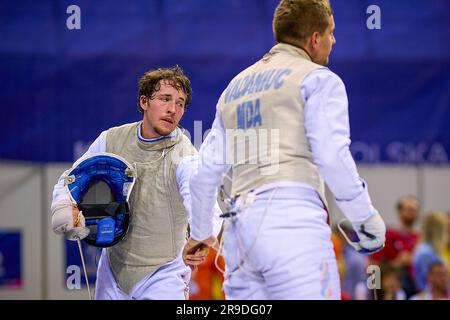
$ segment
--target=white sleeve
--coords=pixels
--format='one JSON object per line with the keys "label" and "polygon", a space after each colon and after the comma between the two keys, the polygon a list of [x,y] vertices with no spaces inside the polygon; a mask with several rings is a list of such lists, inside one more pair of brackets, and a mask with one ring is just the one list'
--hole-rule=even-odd
{"label": "white sleeve", "polygon": [[336,200],[337,205],[352,222],[364,221],[373,214],[373,208],[366,184],[359,176],[356,165],[350,151],[350,133],[348,111],[348,103],[345,85],[339,77],[328,69],[323,68],[313,71],[306,77],[301,85],[301,93],[305,103],[304,113],[306,134],[312,149],[313,160]]}
{"label": "white sleeve", "polygon": [[226,134],[220,118],[217,111],[216,116],[210,132],[201,146],[199,153],[199,161],[197,169],[193,174],[190,180],[191,202],[191,237],[196,240],[205,240],[213,234],[213,207],[217,205],[217,190],[220,185],[222,176],[228,171],[231,166],[226,162]]}
{"label": "white sleeve", "polygon": [[[70,198],[66,191],[64,187],[64,180],[69,170],[67,170],[59,177],[58,181],[54,187],[51,208],[52,215],[60,206],[66,206],[71,204]],[[86,152],[81,158],[89,156],[98,153],[106,151],[106,139],[107,131],[103,131],[98,138],[94,141]]]}
{"label": "white sleeve", "polygon": [[[188,213],[189,217],[189,224],[191,224],[191,195],[189,187],[189,182],[192,175],[197,169],[198,165],[198,156],[189,156],[183,158],[180,162],[177,169],[176,173],[177,181],[179,187],[180,193],[183,198],[183,203]],[[222,225],[223,219],[219,217],[222,213],[216,201],[213,210],[213,234],[216,238],[220,232]]]}

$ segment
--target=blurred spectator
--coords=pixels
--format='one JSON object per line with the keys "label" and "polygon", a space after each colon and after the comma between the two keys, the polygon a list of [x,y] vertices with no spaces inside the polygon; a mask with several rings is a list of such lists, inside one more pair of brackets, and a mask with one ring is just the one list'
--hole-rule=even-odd
{"label": "blurred spectator", "polygon": [[447,266],[442,262],[434,262],[429,265],[426,279],[427,283],[424,290],[411,298],[411,300],[450,300],[450,293],[448,279],[448,275]]}
{"label": "blurred spectator", "polygon": [[385,263],[380,266],[381,272],[381,290],[379,290],[380,294],[379,293],[378,299],[383,300],[405,300],[407,299],[405,291],[401,288],[401,271],[400,267],[389,263]]}
{"label": "blurred spectator", "polygon": [[387,228],[385,248],[374,255],[375,262],[382,263],[389,263],[398,268],[400,272],[401,285],[407,296],[408,297],[416,293],[415,282],[414,282],[412,266],[412,257],[414,249],[418,243],[419,235],[414,229],[414,225],[418,218],[420,210],[420,201],[414,196],[409,195],[403,197],[398,200],[396,207],[399,220],[399,225],[395,228]]}
{"label": "blurred spectator", "polygon": [[[334,247],[338,264],[338,269],[340,274],[342,298],[344,300],[351,300],[349,299],[358,300],[367,299],[367,284],[366,284],[368,275],[366,271],[368,264],[367,256],[359,253],[347,243],[345,239],[337,229],[332,236],[332,240]],[[356,235],[349,223],[343,223],[341,226],[343,230],[349,237],[352,241],[356,241]],[[364,291],[362,295],[360,287]]]}
{"label": "blurred spectator", "polygon": [[[447,265],[448,266],[450,266],[450,212],[447,212],[448,227],[448,231],[447,244],[446,248],[443,253],[443,258]],[[450,278],[450,268],[448,267],[447,269],[449,274],[448,274]]]}
{"label": "blurred spectator", "polygon": [[448,228],[449,228],[447,215],[442,212],[433,212],[426,215],[422,224],[422,241],[415,250],[413,259],[414,271],[416,286],[419,291],[424,291],[426,284],[426,279],[429,266],[434,263],[439,262],[443,262],[443,254],[447,247],[448,237]]}

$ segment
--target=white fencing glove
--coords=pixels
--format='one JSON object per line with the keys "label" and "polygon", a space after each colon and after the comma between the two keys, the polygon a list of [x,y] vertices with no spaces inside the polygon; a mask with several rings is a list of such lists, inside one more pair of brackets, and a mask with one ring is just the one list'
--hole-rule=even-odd
{"label": "white fencing glove", "polygon": [[384,222],[377,210],[373,208],[372,214],[369,218],[362,222],[352,222],[353,228],[357,234],[359,241],[358,243],[350,243],[358,252],[371,254],[376,252],[380,250],[384,247],[385,241],[386,227]]}
{"label": "white fencing glove", "polygon": [[53,231],[57,234],[64,235],[75,227],[85,227],[85,219],[82,214],[74,204],[69,204],[65,202],[52,206],[52,227]]}

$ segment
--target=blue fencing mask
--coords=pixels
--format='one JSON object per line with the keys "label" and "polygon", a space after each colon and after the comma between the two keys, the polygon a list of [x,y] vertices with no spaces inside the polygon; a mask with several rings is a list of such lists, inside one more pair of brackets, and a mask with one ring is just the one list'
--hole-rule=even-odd
{"label": "blue fencing mask", "polygon": [[89,245],[100,247],[109,247],[115,245],[124,238],[128,230],[130,222],[130,213],[129,198],[136,179],[136,170],[123,158],[110,153],[100,153],[80,159],[75,163],[68,173],[65,179],[65,186],[69,193],[72,202],[76,204],[79,210],[85,218],[86,227],[90,232],[84,239]]}

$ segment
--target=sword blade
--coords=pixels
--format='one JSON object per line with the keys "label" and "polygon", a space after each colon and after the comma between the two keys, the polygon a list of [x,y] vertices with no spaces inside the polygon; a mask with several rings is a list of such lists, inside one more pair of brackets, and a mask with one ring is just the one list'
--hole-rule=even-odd
{"label": "sword blade", "polygon": [[[377,299],[378,301],[377,293],[377,289],[375,285],[375,288],[371,289],[373,290],[373,294],[375,302]],[[369,259],[370,265],[374,265],[374,263],[373,256],[371,255],[369,255]]]}
{"label": "sword blade", "polygon": [[81,242],[79,238],[77,238],[77,242],[81,259],[83,268],[84,269],[85,279],[89,296],[89,300],[93,300],[92,299],[89,282],[88,279],[87,270],[86,272],[86,267],[84,259],[84,255],[82,249]]}

